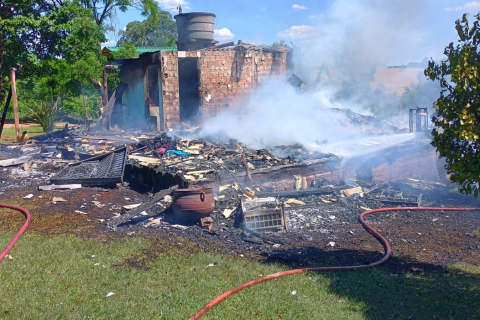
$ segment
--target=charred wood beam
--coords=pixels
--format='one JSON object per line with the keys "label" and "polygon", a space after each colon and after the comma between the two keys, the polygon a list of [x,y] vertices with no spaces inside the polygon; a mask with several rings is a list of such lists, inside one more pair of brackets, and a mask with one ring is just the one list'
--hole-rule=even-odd
{"label": "charred wood beam", "polygon": [[276,196],[281,197],[302,197],[314,195],[324,195],[331,194],[339,190],[335,189],[326,190],[324,189],[310,189],[306,190],[296,190],[276,191],[260,193],[257,193],[254,195],[260,198]]}
{"label": "charred wood beam", "polygon": [[100,120],[96,127],[98,129],[102,129],[106,127],[114,108],[116,100],[121,98],[121,97],[125,91],[128,86],[128,85],[122,82],[120,82],[116,89],[113,93],[106,106],[105,107]]}
{"label": "charred wood beam", "polygon": [[[269,173],[281,170],[288,168],[299,167],[304,167],[316,164],[332,161],[337,161],[341,158],[336,157],[331,157],[327,158],[311,160],[299,163],[295,163],[291,164],[274,166],[269,168],[265,168],[257,169],[251,171],[251,175],[264,173]],[[248,173],[244,172],[235,173],[236,178],[237,177],[242,177],[246,175]]]}
{"label": "charred wood beam", "polygon": [[161,200],[166,196],[170,194],[180,186],[176,185],[168,189],[162,190],[155,195],[151,201],[145,203],[123,215],[120,218],[109,221],[107,225],[108,229],[114,229],[121,224],[125,223],[130,220],[137,216],[142,212],[150,208],[157,202]]}
{"label": "charred wood beam", "polygon": [[404,205],[408,207],[415,207],[419,206],[419,201],[415,202],[407,200],[395,199],[396,200],[382,199],[374,199],[381,202],[385,204],[394,205]]}
{"label": "charred wood beam", "polygon": [[246,169],[247,175],[250,182],[252,181],[251,173],[250,169],[246,160],[245,153],[242,153],[242,162]]}

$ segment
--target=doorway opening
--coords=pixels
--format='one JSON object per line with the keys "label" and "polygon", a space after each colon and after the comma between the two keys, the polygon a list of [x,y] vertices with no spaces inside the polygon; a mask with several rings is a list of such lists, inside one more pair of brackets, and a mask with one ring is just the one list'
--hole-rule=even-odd
{"label": "doorway opening", "polygon": [[199,85],[199,81],[198,58],[181,58],[178,63],[179,77],[179,89],[180,111],[180,121],[193,125],[198,123],[200,119],[200,104]]}
{"label": "doorway opening", "polygon": [[161,83],[159,80],[159,66],[155,64],[155,65],[147,65],[146,86],[146,91],[147,97],[146,102],[148,109],[148,114],[150,118],[149,124],[151,129],[158,131],[164,131],[163,114],[163,110],[160,97],[160,89]]}

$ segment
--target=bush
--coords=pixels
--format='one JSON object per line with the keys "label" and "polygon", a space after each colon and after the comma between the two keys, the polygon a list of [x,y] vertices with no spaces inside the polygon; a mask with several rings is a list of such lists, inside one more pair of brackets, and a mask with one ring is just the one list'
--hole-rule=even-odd
{"label": "bush", "polygon": [[51,133],[54,129],[55,123],[59,118],[59,109],[57,101],[53,103],[47,103],[43,102],[38,105],[34,108],[29,109],[32,119],[40,124],[45,133]]}

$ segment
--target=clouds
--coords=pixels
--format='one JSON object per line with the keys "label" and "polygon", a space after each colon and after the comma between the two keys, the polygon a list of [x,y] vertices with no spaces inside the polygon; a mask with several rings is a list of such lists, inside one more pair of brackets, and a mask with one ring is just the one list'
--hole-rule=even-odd
{"label": "clouds", "polygon": [[445,8],[445,11],[471,11],[480,11],[480,2],[476,1],[472,1],[467,3],[462,6],[453,7],[449,7]]}
{"label": "clouds", "polygon": [[226,40],[231,40],[235,38],[235,36],[229,29],[225,28],[220,28],[222,29],[215,29],[214,32],[214,38],[219,41]]}
{"label": "clouds", "polygon": [[305,10],[308,8],[302,5],[294,4],[291,8],[295,11]]}
{"label": "clouds", "polygon": [[278,34],[279,37],[283,39],[283,38],[290,39],[309,39],[317,37],[321,35],[320,31],[315,27],[313,26],[306,25],[302,25],[300,26],[293,26],[279,33]]}
{"label": "clouds", "polygon": [[173,11],[175,11],[179,4],[180,5],[182,6],[182,9],[192,9],[188,6],[188,2],[187,2],[184,0],[156,0],[156,2],[160,5],[161,9]]}
{"label": "clouds", "polygon": [[102,47],[114,46],[116,45],[116,41],[112,40],[109,41],[101,43],[101,47],[104,48]]}
{"label": "clouds", "polygon": [[449,7],[445,8],[445,11],[460,11],[464,8],[461,6],[457,6],[459,7]]}

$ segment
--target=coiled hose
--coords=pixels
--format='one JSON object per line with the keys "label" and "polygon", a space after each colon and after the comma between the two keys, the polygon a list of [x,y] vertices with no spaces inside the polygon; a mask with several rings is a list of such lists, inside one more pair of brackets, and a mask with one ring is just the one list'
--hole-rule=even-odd
{"label": "coiled hose", "polygon": [[379,260],[369,264],[353,266],[321,267],[295,269],[276,273],[258,278],[242,284],[222,294],[210,302],[192,316],[189,320],[194,320],[198,319],[212,308],[228,297],[240,291],[245,288],[261,283],[268,280],[279,278],[284,276],[308,272],[309,271],[339,271],[363,269],[375,267],[386,262],[391,257],[391,247],[386,238],[382,236],[379,232],[374,229],[365,222],[364,217],[370,214],[381,212],[394,211],[475,211],[480,210],[480,208],[452,208],[430,207],[397,207],[393,208],[384,208],[365,211],[360,215],[359,220],[363,227],[375,237],[384,246],[385,252],[384,256]]}
{"label": "coiled hose", "polygon": [[5,204],[0,203],[0,207],[8,208],[19,211],[25,216],[26,220],[21,229],[20,229],[12,240],[0,254],[0,262],[6,256],[9,251],[15,244],[20,237],[24,232],[30,223],[31,217],[30,213],[25,209],[17,206]]}

